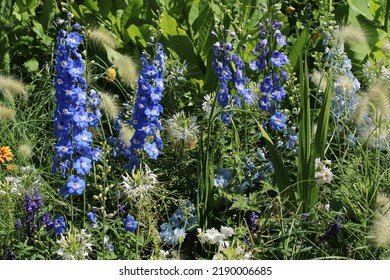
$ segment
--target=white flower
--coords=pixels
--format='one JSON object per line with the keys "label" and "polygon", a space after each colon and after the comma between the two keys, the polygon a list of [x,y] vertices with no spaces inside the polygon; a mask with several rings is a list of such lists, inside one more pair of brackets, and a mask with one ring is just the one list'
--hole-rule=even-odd
{"label": "white flower", "polygon": [[198,131],[197,118],[194,116],[187,117],[183,111],[181,111],[173,115],[173,117],[167,120],[168,126],[167,130],[175,146],[179,147],[183,146],[186,148],[194,149],[198,141],[198,135],[197,137]]}
{"label": "white flower", "polygon": [[213,227],[214,228],[208,229],[204,232],[201,231],[201,229],[198,229],[198,237],[200,240],[200,241],[202,244],[207,243],[217,243],[221,241],[225,238],[225,235],[220,233],[218,230]]}
{"label": "white flower", "polygon": [[205,100],[202,104],[202,108],[205,113],[206,113],[205,115],[207,119],[210,118],[212,108],[211,101],[211,95],[208,94],[204,96],[204,100]]}
{"label": "white flower", "polygon": [[230,237],[234,234],[234,230],[230,227],[221,226],[221,229],[220,230],[223,235],[225,235],[225,237]]}
{"label": "white flower", "polygon": [[326,160],[322,161],[318,158],[316,158],[315,161],[315,167],[316,171],[314,175],[316,182],[318,185],[322,185],[326,183],[330,184],[333,178],[333,174],[331,170],[331,169],[326,166],[331,164],[331,162],[330,160]]}
{"label": "white flower", "polygon": [[125,192],[129,198],[133,198],[143,197],[153,189],[158,182],[157,179],[157,175],[153,174],[148,166],[144,163],[144,167],[137,170],[134,168],[130,176],[128,173],[122,176],[123,180],[121,184]]}

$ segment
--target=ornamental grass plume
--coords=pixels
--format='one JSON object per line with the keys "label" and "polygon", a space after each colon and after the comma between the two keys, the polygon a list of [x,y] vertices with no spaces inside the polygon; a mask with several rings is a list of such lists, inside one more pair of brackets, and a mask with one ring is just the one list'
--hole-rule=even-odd
{"label": "ornamental grass plume", "polygon": [[386,214],[389,211],[390,207],[390,199],[387,194],[383,193],[379,193],[377,196],[376,203],[376,205],[380,210],[382,214]]}
{"label": "ornamental grass plume", "polygon": [[4,120],[7,121],[11,121],[15,120],[16,116],[16,111],[14,109],[4,106],[0,104],[0,121]]}
{"label": "ornamental grass plume", "polygon": [[376,246],[380,248],[390,248],[390,213],[388,212],[385,214],[381,214],[379,213],[374,220],[373,223],[370,235],[369,236],[373,241]]}
{"label": "ornamental grass plume", "polygon": [[87,36],[90,42],[97,47],[100,48],[108,47],[112,49],[116,49],[117,45],[115,38],[108,32],[100,29],[95,28],[87,32]]}
{"label": "ornamental grass plume", "polygon": [[136,85],[138,78],[138,72],[137,67],[135,63],[131,57],[127,55],[121,55],[113,61],[113,67],[117,69],[123,83],[128,86],[132,86]]}
{"label": "ornamental grass plume", "polygon": [[13,97],[13,95],[23,98],[27,98],[27,92],[24,84],[19,80],[13,77],[0,75],[0,90],[7,99],[9,99]]}
{"label": "ornamental grass plume", "polygon": [[311,79],[311,80],[314,84],[321,92],[325,92],[327,85],[327,75],[326,73],[322,71],[315,70],[312,72]]}
{"label": "ornamental grass plume", "polygon": [[384,42],[380,47],[380,49],[384,54],[389,55],[390,55],[390,42]]}
{"label": "ornamental grass plume", "polygon": [[350,25],[342,25],[344,26],[340,26],[339,30],[335,33],[335,39],[338,41],[345,41],[360,44],[365,44],[367,41],[367,37],[366,33],[362,28],[358,28],[354,26]]}
{"label": "ornamental grass plume", "polygon": [[101,100],[100,107],[109,119],[114,120],[119,115],[120,111],[120,107],[117,102],[116,99],[116,97],[111,94],[107,92],[100,92],[101,98]]}
{"label": "ornamental grass plume", "polygon": [[128,148],[130,147],[130,143],[132,136],[133,138],[134,133],[134,129],[133,129],[126,125],[121,125],[121,127],[119,133],[119,139],[124,147]]}
{"label": "ornamental grass plume", "polygon": [[32,157],[33,148],[31,144],[29,143],[25,143],[18,146],[17,152],[18,156],[19,156],[24,159],[28,159]]}

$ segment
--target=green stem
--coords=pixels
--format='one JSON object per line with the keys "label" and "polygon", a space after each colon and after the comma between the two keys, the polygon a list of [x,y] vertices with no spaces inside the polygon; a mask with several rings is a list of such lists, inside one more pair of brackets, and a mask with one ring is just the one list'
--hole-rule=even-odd
{"label": "green stem", "polygon": [[385,17],[384,24],[384,28],[385,32],[388,32],[388,24],[389,20],[390,4],[390,0],[387,0],[386,4]]}

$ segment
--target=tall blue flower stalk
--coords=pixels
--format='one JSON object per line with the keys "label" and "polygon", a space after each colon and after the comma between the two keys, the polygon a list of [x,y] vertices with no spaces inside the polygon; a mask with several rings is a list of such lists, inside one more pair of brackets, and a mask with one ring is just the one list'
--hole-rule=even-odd
{"label": "tall blue flower stalk", "polygon": [[99,148],[92,149],[92,134],[87,128],[98,126],[101,114],[98,107],[100,100],[95,90],[87,90],[87,83],[84,77],[85,69],[85,62],[80,52],[80,46],[83,42],[83,35],[78,31],[80,26],[76,25],[75,31],[71,32],[61,29],[58,34],[57,41],[57,49],[55,53],[55,60],[56,76],[54,80],[55,86],[55,98],[56,106],[54,114],[54,134],[57,141],[55,148],[56,154],[53,165],[53,173],[60,172],[62,176],[69,179],[60,189],[60,193],[65,197],[72,195],[81,195],[85,188],[85,181],[83,176],[89,174],[92,168],[92,162],[100,159],[102,153]]}
{"label": "tall blue flower stalk", "polygon": [[262,75],[263,77],[259,84],[259,88],[261,95],[258,100],[258,105],[259,109],[268,113],[270,117],[265,121],[264,125],[268,124],[271,129],[278,131],[283,131],[286,127],[286,117],[281,110],[281,102],[285,99],[286,93],[284,86],[284,82],[290,78],[284,68],[289,62],[287,57],[282,50],[286,44],[286,38],[280,31],[283,26],[283,24],[275,19],[271,21],[269,20],[259,24],[260,30],[258,34],[259,39],[254,50],[252,52],[256,57],[256,59],[250,61],[249,66],[251,70],[256,71]]}
{"label": "tall blue flower stalk", "polygon": [[139,160],[137,151],[144,150],[151,159],[156,160],[163,146],[163,142],[160,136],[160,132],[163,128],[159,117],[164,110],[160,103],[163,96],[164,85],[163,80],[166,56],[162,44],[156,44],[156,56],[150,62],[146,53],[142,53],[142,68],[139,75],[138,84],[137,96],[132,117],[130,124],[134,129],[134,134],[131,139],[127,154],[129,158],[129,162],[128,166],[130,170],[134,167],[139,167]]}
{"label": "tall blue flower stalk", "polygon": [[[218,78],[217,101],[222,108],[231,109],[233,104],[236,104],[238,108],[242,108],[241,102],[242,98],[246,104],[250,104],[254,102],[256,98],[254,93],[248,86],[250,80],[245,74],[245,64],[242,59],[237,53],[237,51],[232,43],[225,43],[216,42],[213,46],[214,61],[212,66],[214,71],[218,74]],[[221,113],[221,120],[228,125],[233,114],[231,111]],[[231,95],[230,87],[235,90],[238,94]]]}

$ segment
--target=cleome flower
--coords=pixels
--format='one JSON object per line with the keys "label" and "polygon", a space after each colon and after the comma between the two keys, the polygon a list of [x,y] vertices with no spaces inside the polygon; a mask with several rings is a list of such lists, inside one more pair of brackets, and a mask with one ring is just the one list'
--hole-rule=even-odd
{"label": "cleome flower", "polygon": [[125,194],[132,199],[136,199],[140,197],[143,197],[149,193],[158,183],[157,178],[157,174],[156,176],[145,163],[142,168],[137,169],[133,168],[131,174],[126,173],[122,176],[123,180],[121,184]]}
{"label": "cleome flower", "polygon": [[173,142],[174,146],[179,148],[182,147],[190,149],[194,149],[198,141],[198,126],[196,123],[197,119],[195,116],[187,117],[183,111],[181,111],[173,115],[173,117],[167,120],[168,126],[167,130],[169,135]]}
{"label": "cleome flower", "polygon": [[91,235],[87,233],[85,229],[82,229],[80,233],[74,230],[69,232],[66,236],[62,235],[60,239],[57,242],[61,248],[57,251],[57,255],[62,259],[69,260],[80,260],[87,259],[88,255],[92,252],[92,245],[89,241]]}

